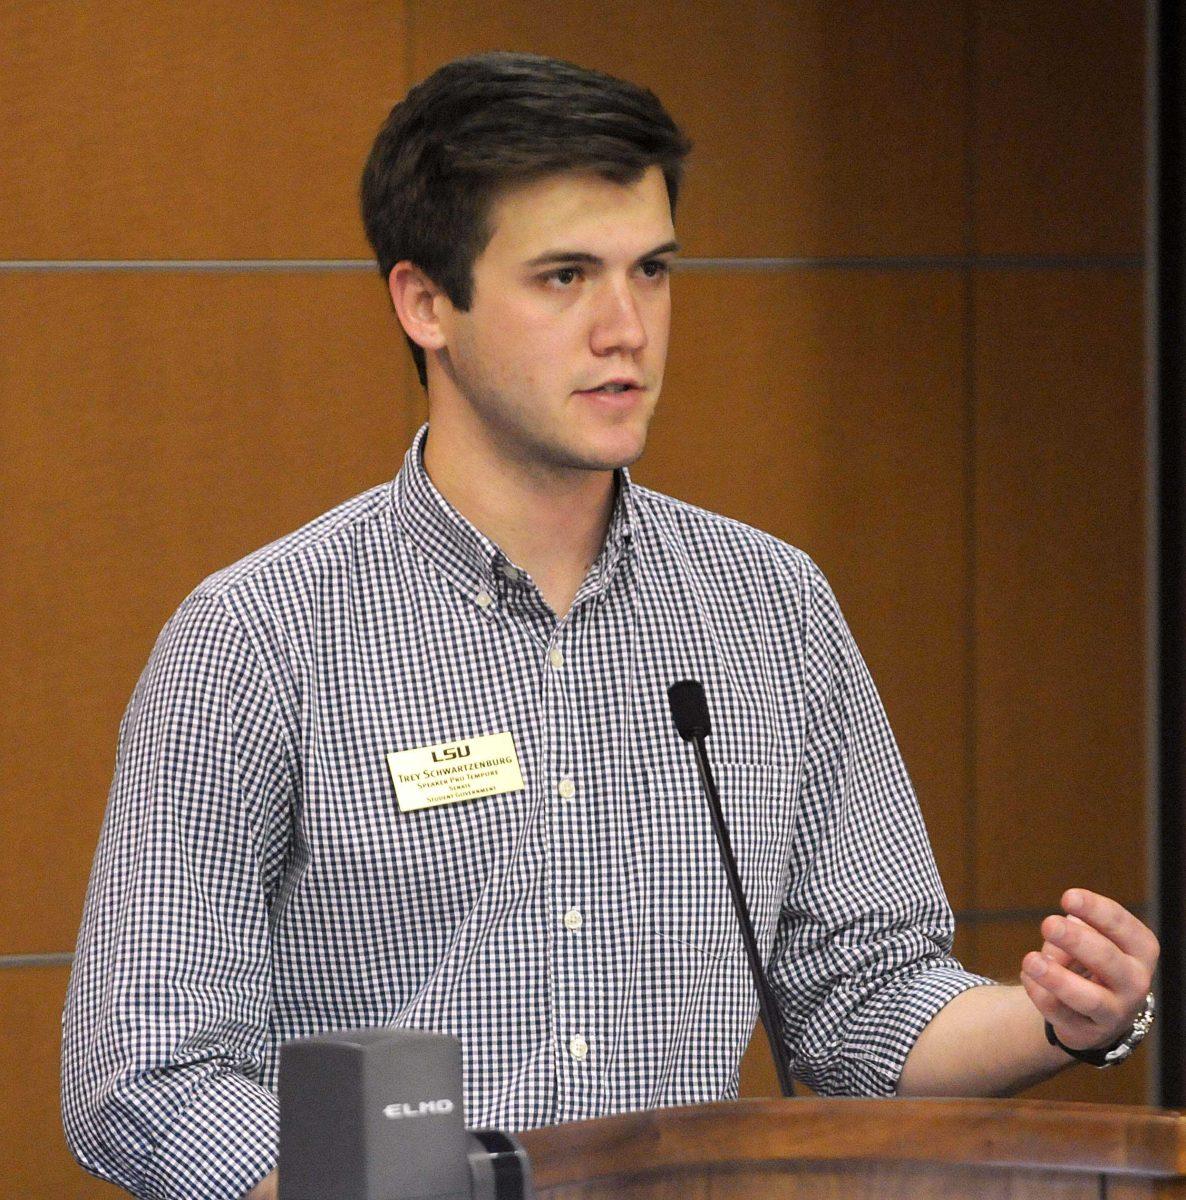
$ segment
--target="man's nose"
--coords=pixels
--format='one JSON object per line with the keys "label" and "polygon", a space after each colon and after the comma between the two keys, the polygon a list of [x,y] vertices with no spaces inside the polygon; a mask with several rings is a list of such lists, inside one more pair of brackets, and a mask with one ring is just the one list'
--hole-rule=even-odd
{"label": "man's nose", "polygon": [[600,297],[591,339],[594,352],[604,354],[619,351],[635,352],[646,346],[648,338],[645,325],[639,307],[637,298],[629,281],[608,281],[603,293]]}

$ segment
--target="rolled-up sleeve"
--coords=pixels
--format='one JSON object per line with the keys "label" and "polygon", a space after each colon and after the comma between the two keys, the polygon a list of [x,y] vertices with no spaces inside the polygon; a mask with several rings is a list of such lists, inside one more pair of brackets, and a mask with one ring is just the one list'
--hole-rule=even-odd
{"label": "rolled-up sleeve", "polygon": [[275,1096],[261,1081],[260,1065],[271,1027],[272,981],[268,912],[286,864],[293,794],[290,740],[260,655],[221,598],[198,591],[186,601],[163,630],[122,721],[114,778],[89,886],[63,1022],[63,1118],[69,1144],[82,1166],[142,1197],[211,1200],[242,1196],[276,1163],[277,1107]]}
{"label": "rolled-up sleeve", "polygon": [[822,1094],[893,1095],[905,1061],[918,1035],[940,1009],[963,990],[993,981],[966,972],[951,954],[955,923],[937,872],[917,801],[875,688],[827,582],[813,565],[807,583],[803,654],[807,727],[789,880],[775,940],[770,975],[782,1010],[794,1074]]}

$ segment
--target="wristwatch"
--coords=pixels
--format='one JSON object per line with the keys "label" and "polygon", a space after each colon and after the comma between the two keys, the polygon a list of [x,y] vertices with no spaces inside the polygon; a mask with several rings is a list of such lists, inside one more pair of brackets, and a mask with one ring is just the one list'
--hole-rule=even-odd
{"label": "wristwatch", "polygon": [[1126,1060],[1145,1037],[1153,1024],[1155,1011],[1155,996],[1150,992],[1146,998],[1144,1008],[1138,1015],[1128,1033],[1110,1047],[1084,1050],[1077,1050],[1066,1046],[1058,1038],[1050,1022],[1045,1023],[1046,1036],[1049,1043],[1060,1048],[1074,1059],[1101,1069],[1114,1066]]}

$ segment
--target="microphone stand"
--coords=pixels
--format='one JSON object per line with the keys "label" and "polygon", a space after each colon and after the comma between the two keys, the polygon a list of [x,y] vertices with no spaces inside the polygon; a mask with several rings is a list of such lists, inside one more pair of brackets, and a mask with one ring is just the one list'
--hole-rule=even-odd
{"label": "microphone stand", "polygon": [[760,1015],[770,1047],[781,1092],[784,1097],[793,1097],[793,1083],[787,1062],[780,1018],[760,957],[723,813],[717,788],[709,765],[703,734],[697,731],[690,738],[708,801],[714,830],[728,879],[730,895],[741,931],[747,957],[758,995]]}

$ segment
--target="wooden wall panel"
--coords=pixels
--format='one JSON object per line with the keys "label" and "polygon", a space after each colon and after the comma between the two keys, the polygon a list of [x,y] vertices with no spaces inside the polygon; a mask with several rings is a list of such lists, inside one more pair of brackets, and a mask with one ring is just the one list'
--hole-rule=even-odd
{"label": "wooden wall panel", "polygon": [[828,575],[877,680],[920,796],[946,884],[957,907],[968,900],[966,799],[968,794],[967,629],[968,528],[966,511],[968,444],[962,347],[965,294],[957,273],[816,271],[682,273],[674,282],[674,318],[669,369],[649,448],[634,473],[639,480],[774,533],[811,553]]}
{"label": "wooden wall panel", "polygon": [[1055,903],[1066,886],[1086,885],[1131,902],[1145,898],[1144,735],[1145,726],[1144,437],[1140,272],[1083,271],[981,272],[976,279],[976,585],[977,903],[980,908],[1040,906]]}
{"label": "wooden wall panel", "polygon": [[361,257],[369,254],[357,215],[357,181],[373,135],[407,82],[403,3],[350,0],[328,6],[281,0],[247,4],[210,0],[180,6],[161,0],[51,4],[20,0],[0,6],[0,155],[0,256],[11,258]]}
{"label": "wooden wall panel", "polygon": [[457,55],[499,49],[558,55],[651,86],[696,143],[678,228],[688,253],[699,256],[792,255],[957,254],[965,248],[968,4],[962,0],[913,0],[908,4],[840,4],[827,0],[772,4],[762,0],[688,5],[677,0],[539,0],[480,6],[461,0],[410,0],[414,79]]}
{"label": "wooden wall panel", "polygon": [[0,1122],[0,1174],[4,1196],[26,1200],[106,1200],[127,1199],[126,1192],[87,1174],[76,1164],[65,1143],[59,1105],[60,1020],[68,974],[65,968],[0,969],[0,1028],[6,1032],[0,1039],[0,1075],[5,1081],[4,1117]]}
{"label": "wooden wall panel", "polygon": [[0,344],[20,347],[0,375],[4,452],[0,457],[0,561],[0,606],[6,614],[7,635],[0,643],[0,678],[7,701],[0,724],[0,758],[5,762],[5,867],[0,873],[0,954],[72,949],[85,881],[110,778],[118,719],[160,626],[188,591],[209,573],[397,471],[408,437],[404,399],[412,367],[379,280],[368,273],[116,273],[0,275]]}
{"label": "wooden wall panel", "polygon": [[[1057,1076],[1019,1094],[1028,1098],[1070,1100],[1099,1103],[1146,1104],[1152,1102],[1147,1083],[1151,1058],[1147,1047],[1140,1050],[1125,1064],[1105,1070],[1076,1065]],[[976,951],[969,964],[974,969],[992,978],[1011,984],[1018,982],[1021,961],[1027,952],[1041,948],[1040,926],[1041,916],[1019,919],[1003,919],[978,922],[976,929]]]}
{"label": "wooden wall panel", "polygon": [[1144,22],[1146,4],[1103,0],[975,0],[975,242],[980,254],[1139,254],[1143,246],[1143,173]]}

